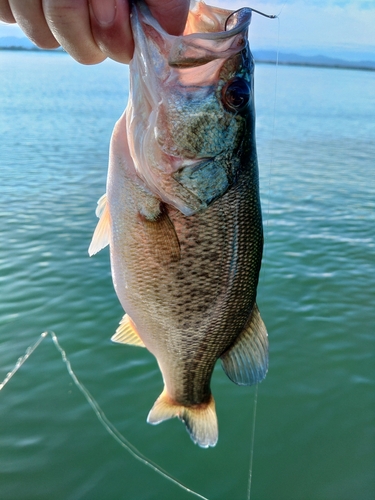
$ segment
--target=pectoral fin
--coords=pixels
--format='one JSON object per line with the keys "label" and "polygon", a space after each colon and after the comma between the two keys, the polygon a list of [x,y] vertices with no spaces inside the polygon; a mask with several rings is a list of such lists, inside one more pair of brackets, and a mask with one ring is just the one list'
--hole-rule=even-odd
{"label": "pectoral fin", "polygon": [[268,368],[268,338],[267,331],[259,312],[257,305],[255,304],[248,322],[245,328],[228,351],[221,356],[221,360],[223,368],[228,377],[234,382],[239,385],[251,385],[261,381],[265,378]]}
{"label": "pectoral fin", "polygon": [[155,260],[161,264],[166,265],[172,262],[177,262],[180,258],[180,244],[174,226],[165,209],[161,206],[161,211],[155,219],[151,220],[141,215],[140,216],[147,238],[148,250]]}
{"label": "pectoral fin", "polygon": [[145,345],[139,336],[139,335],[133,322],[129,316],[125,314],[122,319],[115,333],[111,339],[113,342],[145,347]]}
{"label": "pectoral fin", "polygon": [[107,200],[107,196],[105,193],[98,201],[97,209],[96,210],[96,214],[99,219],[99,221],[94,232],[92,240],[88,250],[89,255],[91,256],[97,253],[102,249],[106,247],[109,243],[110,237],[110,215]]}

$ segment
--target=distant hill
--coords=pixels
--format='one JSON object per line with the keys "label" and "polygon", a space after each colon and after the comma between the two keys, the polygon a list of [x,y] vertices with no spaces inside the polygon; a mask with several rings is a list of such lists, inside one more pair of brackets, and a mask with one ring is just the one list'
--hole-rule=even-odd
{"label": "distant hill", "polygon": [[335,57],[329,57],[321,55],[308,56],[306,55],[299,55],[291,53],[279,53],[277,57],[276,51],[266,50],[257,50],[253,52],[254,57],[257,62],[274,63],[278,60],[278,63],[284,65],[291,65],[310,66],[353,69],[358,69],[375,71],[375,61],[351,61]]}
{"label": "distant hill", "polygon": [[0,40],[0,48],[14,49],[23,50],[37,49],[39,48],[28,39],[24,37],[23,38],[12,36],[8,36],[6,37],[1,37]]}

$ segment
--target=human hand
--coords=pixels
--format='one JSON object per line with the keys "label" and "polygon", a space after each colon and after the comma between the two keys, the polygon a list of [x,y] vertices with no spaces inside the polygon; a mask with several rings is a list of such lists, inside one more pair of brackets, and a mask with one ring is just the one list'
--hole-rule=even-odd
{"label": "human hand", "polygon": [[[109,57],[119,62],[128,63],[132,57],[134,47],[129,15],[131,0],[0,0],[0,20],[9,23],[17,23],[27,36],[40,48],[52,49],[60,45],[75,59],[84,64],[93,64],[98,63]],[[179,35],[183,31],[189,7],[189,0],[145,0],[153,15],[167,32],[174,35]]]}

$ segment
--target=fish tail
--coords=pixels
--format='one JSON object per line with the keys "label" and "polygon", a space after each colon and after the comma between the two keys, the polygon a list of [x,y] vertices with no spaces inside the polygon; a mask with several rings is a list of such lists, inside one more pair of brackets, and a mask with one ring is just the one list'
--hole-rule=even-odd
{"label": "fish tail", "polygon": [[191,406],[190,407],[181,405],[172,400],[165,389],[156,401],[147,418],[147,422],[155,425],[171,418],[177,417],[185,423],[188,432],[193,442],[204,448],[212,447],[216,445],[218,438],[218,426],[214,399],[212,394],[208,403]]}

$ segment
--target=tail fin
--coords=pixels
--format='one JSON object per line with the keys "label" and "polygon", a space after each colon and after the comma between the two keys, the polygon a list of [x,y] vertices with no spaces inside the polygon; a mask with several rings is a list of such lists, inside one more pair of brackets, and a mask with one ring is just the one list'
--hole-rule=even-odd
{"label": "tail fin", "polygon": [[218,438],[218,426],[215,408],[215,403],[212,394],[209,403],[189,407],[183,406],[172,401],[165,389],[156,401],[147,418],[147,422],[155,425],[174,417],[177,417],[185,423],[188,432],[193,442],[203,448],[212,447],[216,445]]}

